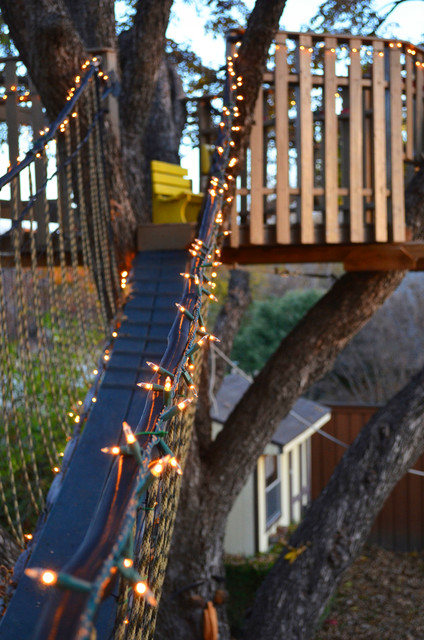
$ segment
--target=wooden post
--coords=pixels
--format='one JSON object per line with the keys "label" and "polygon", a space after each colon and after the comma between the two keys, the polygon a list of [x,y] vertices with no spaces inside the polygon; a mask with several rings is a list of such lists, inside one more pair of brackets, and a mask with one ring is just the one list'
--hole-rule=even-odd
{"label": "wooden post", "polygon": [[[34,217],[37,224],[36,243],[37,249],[45,248],[47,240],[47,231],[45,213],[45,201],[47,195],[46,190],[35,199],[34,208]],[[31,118],[33,134],[34,141],[39,137],[40,133],[44,126],[44,117],[40,99],[34,86],[30,80],[30,87],[32,103],[31,114]],[[35,169],[35,193],[42,186],[47,176],[45,174],[44,163],[42,159],[37,159],[34,161]]]}
{"label": "wooden post", "polygon": [[375,240],[378,242],[387,242],[388,238],[387,219],[387,194],[386,171],[386,136],[385,131],[386,125],[385,102],[385,97],[384,42],[373,40],[373,81],[372,85],[373,121],[373,158],[374,180],[374,214]]}
{"label": "wooden post", "polygon": [[290,244],[290,209],[289,186],[289,137],[288,114],[288,75],[287,54],[286,37],[284,33],[278,32],[276,38],[275,71],[275,128],[277,163],[276,190],[276,242],[280,244]]}
{"label": "wooden post", "polygon": [[251,187],[250,210],[250,243],[259,245],[263,244],[264,219],[263,194],[263,165],[264,161],[263,148],[263,88],[261,87],[259,91],[254,113],[254,123],[252,127],[250,139],[251,157]]}
{"label": "wooden post", "polygon": [[325,238],[327,243],[334,243],[339,242],[338,205],[338,129],[335,96],[337,89],[335,70],[336,50],[337,42],[336,38],[325,38],[324,79],[324,104],[325,168]]}
{"label": "wooden post", "polygon": [[424,78],[423,61],[423,55],[421,52],[417,52],[416,58],[415,77],[416,80],[415,85],[415,135],[414,156],[416,161],[421,161],[423,156],[423,120],[424,116],[423,103],[424,96],[423,89]]}
{"label": "wooden post", "polygon": [[349,185],[350,211],[350,242],[363,242],[364,238],[363,205],[363,129],[362,84],[362,70],[360,60],[360,51],[361,41],[357,39],[351,39],[351,60],[349,78]]}
{"label": "wooden post", "polygon": [[313,121],[311,107],[312,78],[310,65],[311,59],[312,37],[305,35],[299,35],[299,66],[300,100],[298,105],[300,112],[300,193],[301,221],[301,243],[306,244],[314,243],[313,204],[314,173],[313,160]]}
{"label": "wooden post", "polygon": [[414,62],[412,54],[406,51],[405,56],[406,84],[406,137],[406,160],[414,160],[414,142],[413,127],[414,121],[413,98],[414,88],[413,84],[414,80],[413,76],[414,70]]}
{"label": "wooden post", "polygon": [[[95,49],[88,49],[89,52],[102,58],[102,69],[109,75],[111,82],[120,81],[120,76],[116,50],[112,48],[97,48]],[[106,100],[108,116],[107,116],[118,143],[120,146],[120,130],[119,107],[118,98],[111,94],[110,93]]]}
{"label": "wooden post", "polygon": [[396,242],[400,242],[405,240],[405,225],[404,192],[403,157],[402,126],[402,87],[401,66],[400,57],[401,53],[399,48],[392,47],[390,51],[390,153],[391,208],[392,212],[392,239]]}
{"label": "wooden post", "polygon": [[[9,150],[9,160],[11,165],[15,164],[19,155],[19,136],[18,109],[16,101],[16,84],[17,80],[16,73],[16,60],[8,60],[5,65],[5,78],[7,98],[6,105],[7,139]],[[19,213],[21,200],[20,193],[20,178],[18,175],[15,179],[16,185],[14,188],[11,184],[11,197],[10,195],[11,204],[10,211],[14,210],[14,215],[18,217]],[[12,194],[13,189],[15,194]],[[13,217],[11,212],[10,217]]]}

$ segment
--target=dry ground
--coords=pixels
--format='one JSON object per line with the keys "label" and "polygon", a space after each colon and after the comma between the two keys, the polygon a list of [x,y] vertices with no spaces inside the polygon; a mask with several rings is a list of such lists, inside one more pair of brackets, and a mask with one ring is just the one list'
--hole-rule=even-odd
{"label": "dry ground", "polygon": [[400,553],[390,552],[374,547],[365,547],[362,554],[348,572],[332,602],[330,609],[321,631],[315,636],[315,640],[424,640],[424,552],[415,553]]}

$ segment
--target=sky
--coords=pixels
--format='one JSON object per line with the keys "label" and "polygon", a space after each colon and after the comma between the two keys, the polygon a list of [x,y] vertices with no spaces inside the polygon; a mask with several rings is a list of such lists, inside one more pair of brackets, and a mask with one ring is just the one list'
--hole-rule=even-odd
{"label": "sky", "polygon": [[[189,3],[179,0],[174,0],[173,13],[166,35],[177,42],[186,45],[191,44],[193,49],[202,59],[205,64],[216,68],[223,65],[225,58],[225,42],[222,36],[214,37],[203,32],[203,26],[205,19],[205,9],[203,15],[199,15],[198,3],[194,0]],[[410,0],[394,11],[389,22],[398,24],[393,33],[398,38],[416,44],[424,40],[424,0]],[[304,26],[315,13],[322,0],[287,0],[280,24],[280,28],[289,31],[297,31],[304,30]],[[194,190],[198,190],[198,149],[190,150],[182,144],[181,151],[181,165],[188,169],[189,176],[193,181]],[[385,0],[376,0],[376,7],[381,9],[390,7],[392,3]],[[251,8],[255,5],[253,0],[247,0],[246,4]]]}

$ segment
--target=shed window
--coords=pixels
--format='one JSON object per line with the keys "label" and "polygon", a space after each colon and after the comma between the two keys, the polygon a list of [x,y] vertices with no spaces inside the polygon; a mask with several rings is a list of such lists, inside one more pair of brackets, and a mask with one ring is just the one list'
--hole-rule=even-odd
{"label": "shed window", "polygon": [[266,508],[266,527],[269,528],[281,514],[281,490],[280,467],[280,463],[279,456],[269,455],[265,455],[265,486]]}

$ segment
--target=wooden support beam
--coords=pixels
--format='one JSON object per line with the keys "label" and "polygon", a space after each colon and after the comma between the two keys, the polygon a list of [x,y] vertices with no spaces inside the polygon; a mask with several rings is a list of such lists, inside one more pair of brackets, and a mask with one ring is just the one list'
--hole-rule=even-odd
{"label": "wooden support beam", "polygon": [[324,61],[324,99],[325,127],[324,131],[325,141],[325,161],[324,165],[325,177],[325,230],[326,242],[332,243],[339,242],[338,199],[338,127],[336,109],[336,99],[337,85],[335,67],[337,38],[326,38],[325,54]]}
{"label": "wooden support beam", "polygon": [[363,196],[362,192],[363,184],[363,107],[362,70],[360,58],[361,39],[351,39],[351,50],[349,76],[349,184],[350,210],[350,238],[352,242],[362,242],[364,238],[364,223]]}
{"label": "wooden support beam", "polygon": [[388,238],[387,211],[386,157],[387,152],[386,143],[386,124],[384,79],[385,69],[384,55],[385,55],[383,42],[375,40],[373,43],[373,79],[372,102],[373,142],[373,166],[374,188],[374,224],[375,240],[378,242],[386,242]]}
{"label": "wooden support beam", "polygon": [[406,100],[405,104],[406,108],[406,147],[405,151],[407,160],[414,160],[414,111],[413,105],[414,83],[413,75],[414,71],[414,61],[412,55],[406,51],[405,55],[406,87]]}
{"label": "wooden support beam", "polygon": [[288,80],[287,47],[284,33],[278,33],[276,38],[275,71],[275,129],[277,160],[276,199],[276,225],[277,243],[290,243],[290,213],[289,208],[290,204],[289,189],[289,133],[288,110]]}
{"label": "wooden support beam", "polygon": [[424,270],[424,243],[412,242],[411,243],[387,244],[380,243],[364,244],[302,245],[293,245],[244,246],[234,249],[227,246],[222,251],[222,261],[226,264],[279,264],[325,262],[343,263],[345,270],[359,271],[366,270],[395,270],[399,269],[418,270]]}
{"label": "wooden support beam", "polygon": [[254,113],[254,123],[252,127],[250,139],[251,159],[251,191],[250,214],[250,242],[253,244],[263,244],[264,207],[263,206],[263,168],[264,164],[263,143],[263,91],[262,87],[259,91]]}
{"label": "wooden support beam", "polygon": [[403,145],[401,133],[402,129],[402,87],[400,52],[399,48],[392,47],[389,54],[390,95],[390,177],[391,203],[392,229],[392,239],[396,242],[401,242],[405,240],[405,217],[404,194],[403,149]]}
{"label": "wooden support beam", "polygon": [[301,196],[300,201],[301,221],[301,234],[302,244],[314,243],[313,207],[314,203],[312,192],[314,184],[313,149],[313,120],[311,106],[312,79],[311,70],[311,60],[312,38],[307,35],[299,35],[299,81],[300,85],[298,111],[299,109],[300,141],[300,182]]}

